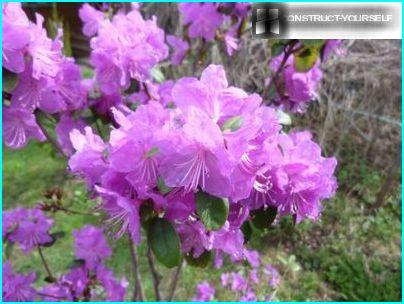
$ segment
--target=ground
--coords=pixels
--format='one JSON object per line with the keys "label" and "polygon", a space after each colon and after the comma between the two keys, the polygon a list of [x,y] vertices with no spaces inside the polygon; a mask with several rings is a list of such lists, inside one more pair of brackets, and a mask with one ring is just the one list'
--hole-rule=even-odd
{"label": "ground", "polygon": [[[373,214],[369,214],[370,206],[374,202],[384,178],[377,170],[371,169],[356,159],[352,168],[348,162],[338,172],[340,187],[335,198],[326,202],[324,211],[320,220],[314,223],[305,221],[296,226],[290,218],[283,219],[271,230],[256,236],[249,243],[249,247],[260,250],[264,262],[271,263],[279,268],[282,279],[274,300],[286,301],[401,301],[401,186],[398,175],[391,194],[384,205]],[[43,199],[45,190],[56,187],[63,189],[63,201],[71,210],[84,211],[88,210],[96,204],[87,198],[85,186],[80,182],[72,179],[66,171],[66,162],[52,152],[50,145],[31,142],[27,148],[19,151],[13,151],[3,148],[3,210],[13,208],[17,205],[31,207]],[[100,224],[100,217],[88,215],[71,215],[56,212],[54,232],[65,232],[55,245],[43,250],[53,272],[60,274],[64,272],[72,265],[73,257],[71,231],[79,228],[85,223]],[[193,268],[187,265],[182,272],[175,300],[180,301],[189,301],[193,296],[196,284],[204,280],[208,280],[219,286],[219,277],[223,270]],[[41,285],[45,276],[42,270],[39,255],[35,252],[25,256],[17,249],[3,246],[3,261],[9,254],[17,271],[21,272],[36,271],[39,277],[37,285]],[[130,255],[127,246],[127,240],[124,238],[117,241],[109,240],[115,254],[106,262],[118,277],[125,276],[131,283],[130,266]],[[146,258],[140,260],[140,268],[148,300],[155,300]],[[219,289],[216,296],[217,301],[237,301],[233,294]],[[262,296],[268,292],[267,284],[262,283],[258,294]],[[146,249],[144,241],[138,250],[144,258]],[[159,267],[161,274],[169,274],[169,270]],[[233,265],[229,262],[225,270],[232,270]],[[169,280],[163,279],[163,289],[167,286]],[[355,171],[355,179],[351,176]]]}

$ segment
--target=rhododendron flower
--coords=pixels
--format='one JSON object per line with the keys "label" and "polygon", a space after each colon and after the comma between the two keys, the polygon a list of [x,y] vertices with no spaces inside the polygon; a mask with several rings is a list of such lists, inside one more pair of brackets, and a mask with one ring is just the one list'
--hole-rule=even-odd
{"label": "rhododendron flower", "polygon": [[108,94],[119,93],[120,88],[128,88],[130,84],[130,78],[142,82],[150,79],[150,70],[160,61],[168,57],[168,48],[164,41],[164,32],[157,26],[156,19],[144,20],[141,14],[137,10],[133,10],[126,15],[122,14],[118,14],[113,17],[112,21],[106,20],[102,21],[99,26],[97,35],[91,41],[91,62],[95,68],[95,76],[103,93]]}
{"label": "rhododendron flower", "polygon": [[343,47],[343,40],[339,39],[331,39],[326,41],[323,47],[322,54],[322,60],[325,61],[333,54],[340,55],[338,56],[344,55],[346,54],[346,50]]}
{"label": "rhododendron flower", "polygon": [[256,302],[257,300],[256,294],[252,290],[248,290],[240,299],[240,302]]}
{"label": "rhododendron flower", "polygon": [[298,223],[304,218],[309,218],[314,220],[318,218],[322,209],[320,201],[324,199],[330,198],[334,195],[337,185],[336,180],[333,174],[335,170],[337,162],[335,158],[325,158],[321,156],[321,148],[311,140],[311,134],[308,132],[291,133],[289,136],[282,136],[279,143],[285,154],[285,161],[283,169],[287,176],[288,180],[285,190],[277,199],[278,211],[281,215],[290,214],[294,214]]}
{"label": "rhododendron flower", "polygon": [[2,297],[3,301],[8,302],[30,302],[35,300],[36,296],[36,292],[32,286],[36,278],[36,274],[33,272],[26,275],[15,273],[12,268],[11,264],[8,261],[3,264],[2,273]]}
{"label": "rhododendron flower", "polygon": [[4,212],[3,215],[7,223],[13,223],[12,227],[8,227],[8,240],[12,242],[17,243],[24,252],[28,252],[39,245],[49,243],[53,240],[49,233],[50,228],[53,226],[53,220],[47,218],[41,210],[37,209],[25,209],[21,208],[14,212]]}
{"label": "rhododendron flower", "polygon": [[74,230],[72,233],[75,239],[75,245],[74,243],[75,252],[75,256],[80,259],[83,259],[87,268],[91,269],[95,269],[102,261],[111,255],[111,250],[105,238],[103,233],[103,229],[98,228],[91,225],[85,225],[82,229],[78,230]]}
{"label": "rhododendron flower", "polygon": [[125,301],[126,290],[128,286],[128,283],[126,279],[119,280],[114,277],[113,272],[105,267],[106,266],[101,265],[101,266],[97,268],[97,272],[96,275],[102,286],[103,286],[106,293],[105,301],[121,301],[119,302]]}
{"label": "rhododendron flower", "polygon": [[81,20],[82,20],[84,25],[82,30],[84,34],[85,35],[89,37],[93,36],[97,33],[99,25],[105,18],[105,17],[104,13],[94,8],[94,7],[87,3],[85,3],[79,10],[79,16]]}
{"label": "rhododendron flower", "polygon": [[75,120],[67,114],[61,116],[60,120],[56,126],[55,131],[57,136],[57,140],[65,155],[70,156],[73,154],[74,150],[73,146],[70,140],[70,132],[75,129],[81,131],[79,132],[83,132],[86,125],[84,121],[80,119]]}
{"label": "rhododendron flower", "polygon": [[270,277],[269,284],[272,288],[276,288],[279,284],[280,280],[280,276],[278,270],[274,267],[272,265],[268,264],[269,265],[266,265],[264,269],[264,273]]}
{"label": "rhododendron flower", "polygon": [[231,56],[239,49],[239,40],[236,36],[236,34],[234,30],[230,30],[225,34],[224,39],[226,50],[228,55]]}
{"label": "rhododendron flower", "polygon": [[15,149],[19,149],[23,147],[27,144],[30,139],[34,138],[40,141],[45,141],[46,138],[41,129],[37,124],[34,114],[30,110],[20,107],[7,107],[3,106],[3,129],[5,144],[9,147]]}
{"label": "rhododendron flower", "polygon": [[211,247],[211,242],[208,237],[206,229],[203,224],[199,221],[190,221],[179,224],[177,224],[176,229],[181,239],[182,249],[185,253],[192,253],[192,256],[196,258],[200,256],[205,250],[209,250]]}
{"label": "rhododendron flower", "polygon": [[76,129],[70,132],[70,139],[72,144],[76,151],[70,159],[69,162],[69,166],[72,172],[80,174],[86,177],[89,187],[92,187],[96,182],[100,180],[100,176],[105,170],[107,166],[105,162],[103,153],[106,148],[106,146],[102,139],[97,135],[95,135],[90,127],[85,127],[84,134]]}
{"label": "rhododendron flower", "polygon": [[11,2],[2,4],[2,35],[3,33],[2,46],[3,66],[8,70],[15,73],[21,73],[25,67],[24,53],[30,41],[30,31],[29,33],[30,24],[29,20],[21,7],[21,3],[15,3]]}
{"label": "rhododendron flower", "polygon": [[171,60],[174,65],[180,65],[182,62],[189,48],[189,46],[187,42],[183,40],[172,35],[168,35],[166,38],[168,43],[173,49]]}
{"label": "rhododendron flower", "polygon": [[223,21],[223,17],[217,10],[217,5],[214,3],[179,3],[179,9],[183,17],[184,24],[189,24],[188,35],[192,38],[196,38],[201,37],[208,41],[214,39],[216,30],[220,27]]}
{"label": "rhododendron flower", "polygon": [[[294,56],[290,55],[287,60],[281,76],[284,84],[285,92],[282,92],[280,96],[278,96],[278,100],[282,107],[291,111],[301,113],[305,113],[308,103],[317,97],[317,92],[320,81],[322,78],[322,73],[319,67],[320,62],[318,60],[316,63],[311,69],[306,72],[299,72],[294,69]],[[273,71],[277,70],[283,59],[284,54],[282,54],[271,60],[270,67]]]}
{"label": "rhododendron flower", "polygon": [[197,302],[202,302],[209,301],[213,300],[215,293],[215,289],[207,282],[205,281],[197,285],[196,290],[197,288],[197,293],[195,297],[192,300],[192,301]]}

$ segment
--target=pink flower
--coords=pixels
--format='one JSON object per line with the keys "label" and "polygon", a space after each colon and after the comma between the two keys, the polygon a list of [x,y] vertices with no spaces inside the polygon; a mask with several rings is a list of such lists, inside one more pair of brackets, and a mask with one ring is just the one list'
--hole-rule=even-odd
{"label": "pink flower", "polygon": [[83,31],[84,35],[85,35],[89,37],[93,36],[97,33],[99,25],[105,18],[105,17],[104,13],[96,9],[92,6],[86,3],[79,9],[79,15],[80,19],[84,22]]}

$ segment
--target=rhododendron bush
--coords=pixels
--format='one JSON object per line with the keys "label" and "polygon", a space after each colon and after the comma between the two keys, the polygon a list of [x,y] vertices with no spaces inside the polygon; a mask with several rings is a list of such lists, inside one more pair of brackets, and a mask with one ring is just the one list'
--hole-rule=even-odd
{"label": "rhododendron bush", "polygon": [[[241,38],[250,35],[250,3],[179,3],[178,8],[183,26],[181,34],[171,35],[159,26],[156,17],[145,18],[139,3],[128,6],[93,6],[85,3],[79,11],[84,33],[90,40],[91,53],[88,62],[93,70],[92,78],[83,78],[81,66],[72,58],[64,55],[63,32],[60,28],[56,36],[51,39],[44,27],[44,18],[37,13],[35,21],[29,20],[19,3],[7,3],[2,6],[3,28],[3,67],[17,76],[17,83],[10,92],[3,92],[3,132],[5,145],[12,149],[23,149],[30,140],[49,141],[60,156],[67,158],[69,173],[86,182],[89,197],[97,201],[102,224],[98,227],[84,223],[82,228],[73,232],[76,263],[68,273],[56,274],[50,269],[42,250],[46,246],[58,246],[57,236],[51,232],[54,212],[62,211],[74,216],[59,200],[39,204],[33,209],[17,208],[3,211],[3,242],[15,244],[28,255],[33,251],[38,251],[47,276],[45,283],[35,283],[36,273],[15,273],[12,259],[3,263],[3,300],[8,301],[102,301],[146,300],[137,268],[136,246],[147,240],[149,265],[153,274],[156,300],[172,300],[175,287],[164,296],[154,264],[158,262],[169,268],[178,267],[177,278],[184,262],[190,267],[220,267],[229,260],[235,263],[246,262],[239,272],[221,274],[223,287],[238,292],[235,300],[257,301],[254,286],[265,280],[269,291],[265,300],[269,300],[279,281],[279,272],[271,265],[262,265],[259,253],[248,246],[250,232],[268,228],[282,217],[291,216],[298,223],[305,219],[318,220],[326,200],[334,196],[337,186],[334,172],[338,161],[333,157],[325,157],[309,131],[294,130],[284,124],[291,124],[289,114],[302,115],[316,97],[322,76],[321,63],[334,53],[340,52],[341,41],[309,40],[276,40],[269,43],[272,55],[268,60],[268,77],[259,92],[248,92],[229,83],[224,66],[204,60],[208,48],[218,47],[225,56],[232,56],[244,46]],[[124,277],[117,277],[104,263],[113,253],[107,241],[107,236],[130,239],[133,267]],[[160,66],[167,62],[173,70],[187,64],[191,68],[203,64],[202,70],[168,79]],[[215,290],[207,281],[198,285],[194,301],[208,301],[214,299]],[[132,287],[126,280],[135,277]]]}

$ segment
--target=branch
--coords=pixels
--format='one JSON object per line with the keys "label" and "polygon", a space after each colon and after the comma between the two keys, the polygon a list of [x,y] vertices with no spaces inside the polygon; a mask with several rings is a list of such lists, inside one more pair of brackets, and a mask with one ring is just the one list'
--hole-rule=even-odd
{"label": "branch", "polygon": [[45,259],[40,245],[37,245],[37,250],[38,248],[39,255],[41,259],[45,269],[48,276],[49,281],[54,282],[56,282],[56,278],[53,276],[47,263]]}
{"label": "branch", "polygon": [[288,59],[292,53],[293,54],[296,50],[297,52],[298,48],[296,49],[293,48],[297,42],[296,40],[292,40],[287,47],[288,49],[285,51],[284,56],[279,66],[275,72],[273,76],[270,80],[268,86],[265,87],[263,92],[262,95],[263,99],[267,95],[273,83],[274,84],[275,83],[276,84],[277,79],[279,76],[279,75],[284,68]]}
{"label": "branch", "polygon": [[139,298],[140,302],[145,300],[145,296],[143,287],[141,281],[141,277],[139,271],[136,246],[133,242],[133,241],[129,233],[127,233],[129,244],[130,251],[131,255],[131,262],[134,279],[134,293],[132,299],[132,301],[137,301]]}
{"label": "branch", "polygon": [[147,255],[149,267],[152,275],[154,289],[155,293],[156,301],[161,301],[161,296],[159,288],[161,277],[161,276],[157,271],[155,266],[154,259],[150,246],[148,244],[148,248]]}
{"label": "branch", "polygon": [[167,301],[172,301],[177,287],[177,285],[181,271],[183,263],[183,261],[182,260],[180,264],[177,268],[173,276],[170,286],[169,295],[167,299]]}

